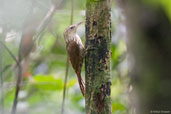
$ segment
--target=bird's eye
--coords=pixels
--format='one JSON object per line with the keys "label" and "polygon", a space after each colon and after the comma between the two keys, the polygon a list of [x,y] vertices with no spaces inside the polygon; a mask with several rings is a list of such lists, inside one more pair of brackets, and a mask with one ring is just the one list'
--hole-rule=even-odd
{"label": "bird's eye", "polygon": [[75,28],[73,27],[73,26],[69,28],[71,29]]}

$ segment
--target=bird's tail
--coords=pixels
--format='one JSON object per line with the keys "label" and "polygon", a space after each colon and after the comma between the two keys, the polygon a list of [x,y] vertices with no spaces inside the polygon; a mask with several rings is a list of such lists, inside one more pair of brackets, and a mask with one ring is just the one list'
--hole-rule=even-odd
{"label": "bird's tail", "polygon": [[77,76],[80,88],[81,91],[84,97],[85,91],[85,84],[83,80],[82,81],[81,73],[79,72],[77,72]]}

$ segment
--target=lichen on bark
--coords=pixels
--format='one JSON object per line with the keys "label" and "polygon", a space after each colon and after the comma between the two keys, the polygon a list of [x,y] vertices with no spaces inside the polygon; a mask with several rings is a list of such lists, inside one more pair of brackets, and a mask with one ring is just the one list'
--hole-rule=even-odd
{"label": "lichen on bark", "polygon": [[86,46],[87,51],[85,59],[86,79],[86,92],[85,96],[86,102],[86,113],[89,114],[111,114],[111,103],[110,96],[111,90],[110,85],[111,87],[110,76],[110,56],[111,50],[110,52],[111,31],[110,29],[111,27],[110,4],[110,0],[87,0],[86,19],[86,43],[85,48]]}

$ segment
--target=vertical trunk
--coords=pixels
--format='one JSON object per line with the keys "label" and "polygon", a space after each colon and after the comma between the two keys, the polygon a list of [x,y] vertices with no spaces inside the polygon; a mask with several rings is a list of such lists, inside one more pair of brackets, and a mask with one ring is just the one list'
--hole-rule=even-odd
{"label": "vertical trunk", "polygon": [[[171,75],[170,71],[171,65],[171,27],[169,19],[166,14],[162,7],[153,7],[152,5],[148,5],[139,1],[130,0],[126,5],[125,10],[127,18],[127,25],[129,37],[128,44],[128,48],[132,58],[134,58],[134,62],[132,70],[132,77],[133,92],[132,97],[133,101],[130,101],[135,105],[132,107],[136,108],[135,114],[140,114],[159,113],[163,114],[164,113],[170,113],[171,99],[170,82],[171,84]],[[137,97],[133,97],[134,95]]]}
{"label": "vertical trunk", "polygon": [[111,53],[110,49],[111,33],[110,29],[111,27],[110,5],[110,0],[87,0],[87,5],[86,3],[87,8],[86,15],[86,47],[87,51],[85,59],[86,79],[86,92],[85,96],[86,102],[86,113],[89,114],[111,114],[111,104],[110,93],[111,89],[110,88],[111,84],[110,79],[110,57]]}

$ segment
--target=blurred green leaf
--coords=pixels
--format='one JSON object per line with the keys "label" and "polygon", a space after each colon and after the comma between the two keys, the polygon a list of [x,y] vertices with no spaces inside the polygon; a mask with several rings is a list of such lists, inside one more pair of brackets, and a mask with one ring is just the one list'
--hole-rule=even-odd
{"label": "blurred green leaf", "polygon": [[171,0],[144,0],[144,2],[149,4],[153,6],[159,6],[160,5],[161,7],[162,5],[165,10],[170,19],[171,22]]}
{"label": "blurred green leaf", "polygon": [[114,100],[115,99],[121,95],[123,91],[123,83],[122,85],[119,79],[116,79],[116,80],[112,82],[111,91],[111,96]]}
{"label": "blurred green leaf", "polygon": [[68,81],[67,84],[67,88],[71,87],[75,85],[77,81],[74,79],[72,79]]}
{"label": "blurred green leaf", "polygon": [[119,102],[113,102],[112,105],[112,112],[115,114],[126,114],[126,107],[122,104]]}
{"label": "blurred green leaf", "polygon": [[118,63],[119,65],[122,59],[122,55],[123,57],[125,50],[126,52],[126,46],[124,42],[125,41],[120,40],[122,41],[119,41],[117,45],[116,44],[112,44],[111,46],[112,56],[112,69],[115,69],[118,65]]}
{"label": "blurred green leaf", "polygon": [[52,75],[38,75],[33,77],[35,82],[33,84],[35,87],[40,89],[47,90],[62,90],[63,88],[63,82],[62,78],[55,77]]}
{"label": "blurred green leaf", "polygon": [[112,54],[112,69],[115,69],[116,67],[119,63],[119,59],[118,50],[116,49],[116,45],[112,44],[111,48]]}
{"label": "blurred green leaf", "polygon": [[55,40],[54,36],[48,32],[44,32],[46,33],[44,34],[42,39],[46,39],[45,40],[41,40],[41,44],[43,47],[43,52],[49,52],[52,47],[53,43],[54,45]]}
{"label": "blurred green leaf", "polygon": [[11,106],[12,104],[11,100],[12,102],[14,98],[14,89],[11,91],[10,91],[5,94],[5,105],[7,106]]}

